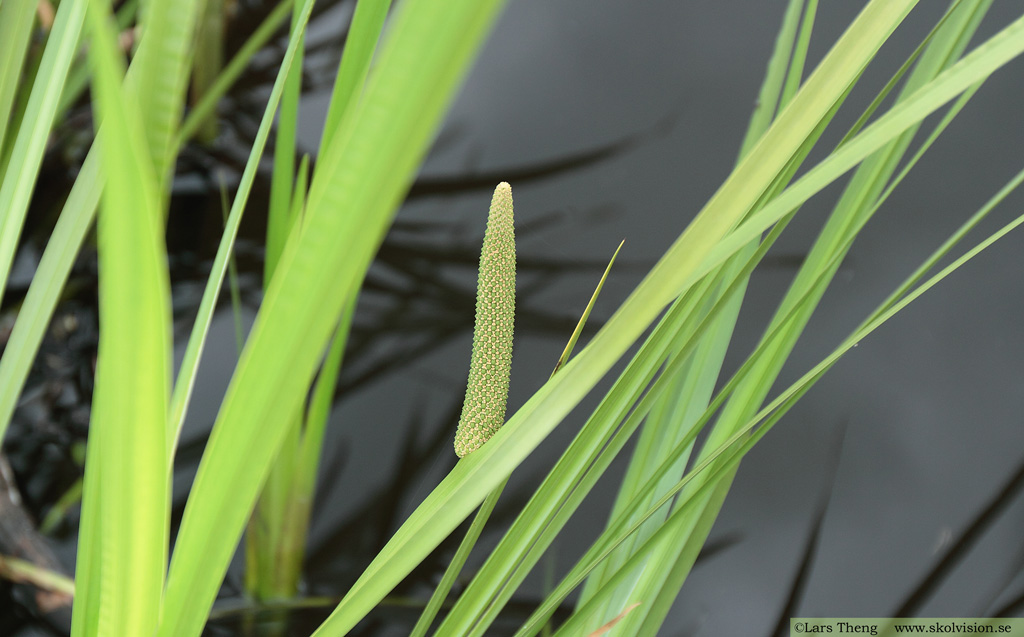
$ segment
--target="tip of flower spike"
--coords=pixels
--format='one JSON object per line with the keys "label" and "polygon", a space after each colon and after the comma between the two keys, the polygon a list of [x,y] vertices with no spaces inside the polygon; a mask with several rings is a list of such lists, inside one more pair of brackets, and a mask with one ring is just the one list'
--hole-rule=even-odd
{"label": "tip of flower spike", "polygon": [[507,223],[511,224],[513,215],[513,206],[511,186],[506,182],[501,182],[495,189],[492,198],[489,214],[489,219],[497,216],[507,219]]}
{"label": "tip of flower spike", "polygon": [[510,253],[514,255],[514,222],[513,203],[511,187],[507,182],[501,182],[494,190],[488,214],[487,230],[484,240],[485,250],[488,245],[492,246],[497,242],[501,242],[498,236],[506,237],[513,245],[506,247]]}

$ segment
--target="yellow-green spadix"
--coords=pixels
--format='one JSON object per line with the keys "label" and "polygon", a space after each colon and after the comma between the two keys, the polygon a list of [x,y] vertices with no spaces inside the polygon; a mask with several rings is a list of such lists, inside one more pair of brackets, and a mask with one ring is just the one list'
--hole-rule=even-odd
{"label": "yellow-green spadix", "polygon": [[513,204],[510,184],[502,182],[496,188],[492,197],[480,260],[473,345],[466,395],[454,443],[455,452],[461,458],[482,446],[504,423],[510,376],[515,304],[515,243],[513,223]]}

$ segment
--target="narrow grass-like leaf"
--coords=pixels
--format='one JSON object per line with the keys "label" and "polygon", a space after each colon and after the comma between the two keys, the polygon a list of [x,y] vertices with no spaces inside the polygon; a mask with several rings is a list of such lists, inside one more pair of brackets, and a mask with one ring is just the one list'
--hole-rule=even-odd
{"label": "narrow grass-like leaf", "polygon": [[485,498],[445,572],[436,587],[418,620],[410,633],[410,637],[424,637],[427,633],[449,593],[485,526],[504,489],[507,484],[507,480],[497,487]]}
{"label": "narrow grass-like leaf", "polygon": [[560,356],[551,374],[552,377],[563,366],[570,356],[586,323],[620,250],[626,240],[623,240],[615,250],[592,295],[566,346]]}
{"label": "narrow grass-like leaf", "polygon": [[137,78],[138,86],[137,97],[143,118],[144,132],[161,193],[165,192],[173,169],[177,148],[174,143],[184,106],[193,53],[197,22],[204,0],[146,0],[140,13],[142,33],[137,54],[138,73]]}
{"label": "narrow grass-like leaf", "polygon": [[358,99],[367,76],[374,53],[378,45],[391,0],[358,0],[345,44],[345,48],[335,81],[321,139],[321,148],[331,147],[332,136],[343,127],[346,113],[352,113],[353,105]]}
{"label": "narrow grass-like leaf", "polygon": [[[66,114],[69,108],[78,101],[88,87],[90,80],[89,65],[81,54],[71,68],[59,101],[57,112],[59,116]],[[115,15],[118,32],[122,32],[132,26],[136,22],[139,0],[126,0],[118,4]]]}
{"label": "narrow grass-like leaf", "polygon": [[295,179],[292,195],[290,218],[294,221],[301,219],[304,213],[309,184],[310,158],[308,154],[303,154]]}
{"label": "narrow grass-like leaf", "polygon": [[142,133],[142,119],[132,100],[123,97],[122,73],[105,3],[95,0],[89,7],[94,95],[103,126],[103,173],[108,177],[98,229],[98,248],[100,263],[100,334],[83,510],[93,509],[93,524],[84,527],[79,539],[83,555],[94,542],[100,545],[101,560],[91,562],[77,573],[78,603],[90,610],[99,601],[96,628],[85,624],[86,612],[75,613],[74,634],[152,635],[159,617],[168,538],[170,484],[164,460],[170,359],[170,297],[157,186]]}
{"label": "narrow grass-like leaf", "polygon": [[67,489],[49,509],[39,524],[39,532],[45,536],[51,535],[65,518],[72,507],[76,507],[80,503],[83,490],[83,482],[80,477]]}
{"label": "narrow grass-like leaf", "polygon": [[[230,295],[232,315],[234,322],[236,345],[236,353],[240,355],[244,342],[245,335],[242,320],[242,303],[237,264],[233,251],[228,257],[228,283]],[[225,224],[225,232],[227,229],[227,224],[231,206],[226,184],[221,178],[219,190],[223,224]],[[226,233],[222,231],[222,240]]]}
{"label": "narrow grass-like leaf", "polygon": [[323,438],[346,345],[356,304],[352,302],[345,310],[314,386],[306,419],[306,426],[304,430],[298,472],[294,489],[297,495],[301,493],[311,500],[321,453]]}
{"label": "narrow grass-like leaf", "polygon": [[[302,431],[302,409],[296,409],[289,430],[260,494],[250,520],[245,544],[246,560],[245,586],[248,594],[258,600],[290,597],[294,595],[298,574],[284,547],[283,529],[289,524],[288,517]],[[263,284],[265,289],[270,282],[293,223],[293,212],[298,212],[294,199],[304,201],[305,191],[294,190],[296,138],[302,82],[302,63],[305,44],[305,32],[298,30],[294,58],[286,74],[277,121],[266,235]],[[301,20],[302,5],[293,5],[292,25]]]}
{"label": "narrow grass-like leaf", "polygon": [[[22,68],[25,62],[37,4],[34,0],[5,0],[0,5],[0,158],[4,155],[7,128],[10,121],[15,97],[18,91]],[[4,163],[0,160],[0,171]]]}
{"label": "narrow grass-like leaf", "polygon": [[[305,37],[303,32],[299,37],[294,60],[286,77],[276,129],[273,169],[271,177],[264,269],[264,288],[268,284],[276,266],[291,226],[292,192],[295,163],[296,139],[302,82],[302,68]],[[301,5],[293,5],[293,25],[300,17]]]}
{"label": "narrow grass-like leaf", "polygon": [[[229,5],[221,0],[207,0],[204,4],[199,17],[199,24],[196,35],[195,56],[201,63],[193,66],[190,95],[200,97],[206,94],[222,72],[224,59],[226,15]],[[216,115],[212,114],[203,121],[199,135],[201,143],[211,144],[216,140],[219,127]]]}
{"label": "narrow grass-like leaf", "polygon": [[61,573],[49,570],[29,561],[5,555],[0,555],[0,577],[13,582],[29,584],[43,591],[56,593],[69,599],[74,596],[74,581]]}
{"label": "narrow grass-like leaf", "polygon": [[298,450],[280,541],[280,548],[282,577],[288,580],[286,589],[293,594],[297,589],[304,560],[309,525],[324,437],[345,348],[348,341],[355,305],[353,301],[344,311],[313,389]]}
{"label": "narrow grass-like leaf", "polygon": [[804,4],[803,0],[789,0],[774,46],[749,124],[739,151],[739,158],[744,157],[769,127],[775,115],[779,105],[782,88],[786,80],[787,64],[793,57],[794,43]]}
{"label": "narrow grass-like leaf", "polygon": [[87,2],[68,2],[59,6],[30,95],[25,115],[17,133],[8,165],[0,184],[0,299],[6,286],[9,273],[41,162],[45,145],[52,127],[60,94],[76,51],[85,15]]}
{"label": "narrow grass-like leaf", "polygon": [[[279,73],[271,92],[266,109],[241,177],[227,222],[208,279],[172,394],[169,431],[171,438],[168,462],[173,465],[173,456],[181,430],[198,369],[199,359],[206,340],[218,297],[223,284],[228,262],[245,208],[272,125],[275,112],[283,91],[285,74],[295,56],[297,42],[292,42],[286,50]],[[303,20],[307,20],[312,7],[312,1],[304,3]],[[296,28],[303,26],[304,22],[296,23]]]}
{"label": "narrow grass-like leaf", "polygon": [[[284,516],[279,548],[281,577],[287,580],[286,592],[294,593],[300,577],[324,433],[356,302],[353,296],[344,311],[314,386],[301,437],[296,450],[297,457]],[[390,0],[360,0],[357,4],[347,37],[324,127],[322,147],[330,146],[330,135],[342,127],[345,113],[351,113],[358,94],[362,92],[373,53],[378,43]],[[304,157],[299,173],[287,233],[294,229],[304,209],[308,184],[308,157]]]}
{"label": "narrow grass-like leaf", "polygon": [[228,91],[233,84],[242,74],[254,55],[265,45],[287,19],[292,7],[293,0],[281,0],[253,32],[198,101],[185,116],[177,135],[176,144],[179,147],[194,136],[205,121],[214,116],[218,102]]}
{"label": "narrow grass-like leaf", "polygon": [[804,16],[793,49],[793,53],[779,98],[780,107],[784,108],[789,102],[799,89],[803,76],[804,69],[818,4],[817,0],[808,0],[804,8]]}
{"label": "narrow grass-like leaf", "polygon": [[90,226],[100,197],[99,154],[94,151],[89,151],[41,258],[0,361],[0,440],[9,425],[26,379],[76,256]]}
{"label": "narrow grass-like leaf", "polygon": [[[39,290],[38,303],[32,308],[47,312],[47,321],[30,332],[29,337],[39,338],[33,345],[32,355],[42,337],[42,325],[46,324],[56,304],[58,295],[70,271],[74,257],[92,221],[101,192],[98,143],[94,143],[85,161],[42,259],[26,299],[26,306],[34,290]],[[102,543],[98,541],[86,543],[81,538],[100,538],[104,535],[101,520],[101,506],[82,507],[79,528],[79,542],[75,566],[75,580],[79,598],[72,606],[72,637],[96,635],[100,624]],[[102,427],[98,427],[90,433],[91,442],[86,446],[86,465],[90,462],[95,469],[101,467],[103,460],[101,448]],[[83,480],[83,497],[86,492],[99,493],[101,488],[101,471],[86,471]],[[27,366],[13,373],[23,372],[18,380],[23,383],[28,370]],[[54,241],[63,229],[66,233],[59,244]],[[15,331],[25,318],[20,316]],[[86,176],[92,176],[93,180],[85,181]],[[69,221],[62,229],[62,222]],[[47,259],[52,256],[53,260],[48,263]]]}

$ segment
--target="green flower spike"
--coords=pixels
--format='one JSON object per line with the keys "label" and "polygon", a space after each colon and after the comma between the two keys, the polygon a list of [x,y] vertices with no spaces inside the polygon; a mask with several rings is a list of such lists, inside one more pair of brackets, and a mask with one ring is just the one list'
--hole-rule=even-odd
{"label": "green flower spike", "polygon": [[454,443],[455,452],[461,458],[482,446],[504,423],[510,376],[515,304],[515,273],[516,263],[511,186],[503,181],[496,188],[493,195],[480,259],[473,346],[466,395]]}

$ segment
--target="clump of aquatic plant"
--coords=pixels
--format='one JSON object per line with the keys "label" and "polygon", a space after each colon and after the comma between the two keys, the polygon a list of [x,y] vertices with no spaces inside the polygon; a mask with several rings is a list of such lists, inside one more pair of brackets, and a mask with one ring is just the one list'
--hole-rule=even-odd
{"label": "clump of aquatic plant", "polygon": [[[191,133],[216,134],[208,117],[224,82],[202,78],[195,110],[182,120],[202,4],[193,0],[149,0],[139,14],[130,65],[125,69],[109,4],[96,0],[60,3],[38,60],[25,64],[35,1],[3,0],[0,36],[0,124],[0,194],[0,283],[5,285],[43,154],[82,42],[88,45],[88,69],[97,134],[40,262],[0,364],[0,432],[4,432],[70,267],[96,215],[100,274],[100,342],[84,481],[75,586],[73,635],[199,636],[244,531],[259,520],[264,538],[252,530],[248,590],[254,597],[294,594],[310,503],[291,504],[296,493],[309,498],[336,374],[360,284],[462,79],[502,6],[498,0],[409,0],[399,3],[384,31],[389,1],[358,1],[315,163],[293,161],[301,50],[313,0],[295,2],[286,51],[228,215],[226,227],[181,367],[172,375],[168,274],[163,238],[176,156]],[[801,165],[883,44],[917,3],[913,0],[871,0],[811,74],[803,69],[817,3],[791,0],[736,168],[599,331],[495,431],[504,419],[513,314],[479,320],[492,328],[476,341],[467,403],[488,403],[486,419],[466,418],[459,431],[461,460],[422,501],[355,582],[337,582],[342,599],[315,634],[340,636],[354,627],[475,510],[482,521],[508,477],[632,347],[639,346],[590,417],[444,616],[438,635],[482,635],[592,488],[635,432],[639,439],[607,526],[516,633],[525,636],[539,633],[570,593],[582,585],[580,600],[557,634],[655,635],[705,541],[743,456],[845,352],[934,284],[1023,221],[1016,219],[933,274],[932,268],[1021,180],[1019,175],[969,220],[820,363],[769,400],[782,365],[859,231],[984,80],[1024,51],[1024,17],[964,54],[989,1],[958,0],[835,149],[806,171]],[[171,551],[169,477],[199,360],[242,214],[275,119],[279,120],[264,296],[208,441]],[[718,380],[749,275],[805,201],[855,167],[855,173],[760,342],[733,377]],[[500,185],[492,205],[502,215],[486,244],[512,241],[510,190]],[[912,156],[906,152],[923,119],[953,102]],[[496,303],[512,305],[513,279],[489,274],[479,287],[505,291]],[[416,634],[427,631],[449,590],[442,586],[426,606]],[[287,547],[289,567],[278,570],[267,556]],[[492,253],[505,260],[515,249],[506,243]],[[891,109],[880,107],[901,83]],[[223,79],[238,71],[228,62]]]}

